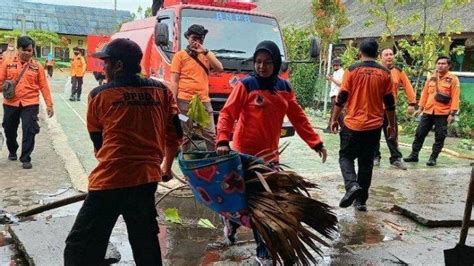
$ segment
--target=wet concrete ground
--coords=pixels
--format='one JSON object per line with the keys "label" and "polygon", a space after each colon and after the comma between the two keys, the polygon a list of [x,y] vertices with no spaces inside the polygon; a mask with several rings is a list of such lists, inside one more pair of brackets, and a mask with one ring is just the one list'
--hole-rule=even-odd
{"label": "wet concrete ground", "polygon": [[[423,264],[432,265],[443,264],[442,249],[453,248],[458,238],[459,228],[440,228],[432,229],[421,226],[390,210],[395,203],[464,203],[470,170],[469,161],[445,154],[440,155],[438,167],[428,168],[424,163],[428,158],[433,136],[429,135],[421,155],[420,163],[409,166],[409,171],[391,169],[388,163],[386,144],[381,145],[384,158],[381,166],[375,170],[368,213],[358,213],[351,208],[345,209],[334,208],[340,220],[340,233],[335,239],[331,248],[324,248],[325,255],[320,264],[335,265]],[[161,212],[160,223],[161,231],[160,236],[162,249],[168,265],[254,265],[254,247],[249,230],[242,229],[238,235],[239,245],[225,248],[218,244],[223,242],[219,219],[215,214],[198,205],[190,198],[169,197],[159,205],[160,212],[169,207],[177,207],[185,223],[181,225],[167,224]],[[72,185],[66,165],[52,145],[47,124],[42,120],[42,132],[38,135],[37,148],[33,156],[34,168],[30,173],[20,169],[18,163],[7,162],[5,148],[0,154],[0,165],[5,171],[0,176],[0,209],[14,213],[41,203],[69,195],[74,192],[66,189]],[[294,170],[320,185],[320,190],[314,196],[336,207],[344,191],[337,159],[338,135],[321,134],[330,154],[327,164],[321,164],[318,156],[297,137],[284,139],[292,143],[282,156],[282,163],[289,165]],[[91,144],[85,128],[86,97],[80,102],[69,102],[63,91],[66,77],[62,72],[51,81],[57,121],[66,136],[67,142],[77,158],[84,172],[88,173],[96,165]],[[119,221],[111,238],[121,253],[123,259],[118,265],[134,265],[124,223]],[[0,226],[0,265],[9,265],[18,256],[4,228]],[[42,214],[41,217],[57,217],[76,214],[81,203]],[[196,223],[199,218],[209,218],[218,229],[199,228]],[[472,151],[459,150],[456,139],[448,139],[448,148],[471,155]],[[95,85],[90,74],[85,80],[85,94]],[[324,127],[324,120],[313,118],[314,125]],[[403,155],[409,154],[409,148],[401,146]],[[471,231],[468,241],[472,246],[474,233]],[[174,181],[164,185],[174,187],[180,182]],[[413,139],[405,135],[402,140],[407,143]],[[161,187],[161,192],[166,192],[167,188]],[[21,259],[17,264],[22,265]]]}

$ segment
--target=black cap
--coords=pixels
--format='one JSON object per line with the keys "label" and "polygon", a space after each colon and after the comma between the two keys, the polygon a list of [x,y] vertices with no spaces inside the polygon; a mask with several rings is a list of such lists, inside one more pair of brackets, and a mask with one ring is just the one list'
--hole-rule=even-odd
{"label": "black cap", "polygon": [[342,61],[340,60],[342,59],[336,58],[332,60],[332,65],[341,65]]}
{"label": "black cap", "polygon": [[185,37],[187,38],[192,34],[198,35],[204,37],[205,37],[208,32],[207,28],[206,30],[202,25],[194,24],[192,24],[184,34]]}
{"label": "black cap", "polygon": [[130,64],[139,64],[143,56],[141,49],[138,44],[133,41],[129,39],[119,38],[112,41],[103,48],[102,51],[94,53],[92,57],[102,59],[109,58],[117,60],[121,60],[122,62],[126,62]]}

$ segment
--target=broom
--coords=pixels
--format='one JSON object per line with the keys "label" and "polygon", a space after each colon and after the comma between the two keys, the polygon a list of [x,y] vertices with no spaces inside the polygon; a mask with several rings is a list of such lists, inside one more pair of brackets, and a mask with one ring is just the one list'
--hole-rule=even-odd
{"label": "broom", "polygon": [[262,237],[274,261],[284,265],[305,265],[314,264],[318,262],[308,248],[313,250],[322,257],[322,252],[317,243],[328,246],[330,245],[313,231],[315,231],[324,237],[331,240],[333,235],[337,230],[337,218],[328,205],[311,198],[308,189],[317,187],[317,185],[307,181],[295,172],[282,170],[278,171],[259,160],[253,160],[244,164],[246,184],[246,192],[252,221],[256,229]]}
{"label": "broom", "polygon": [[[277,262],[284,265],[302,265],[317,264],[317,260],[309,250],[308,247],[315,251],[321,257],[323,253],[316,243],[329,247],[329,244],[304,225],[311,228],[326,238],[332,240],[332,236],[337,230],[337,218],[328,205],[311,198],[308,188],[317,188],[317,185],[307,181],[295,172],[282,170],[280,165],[265,164],[261,158],[273,155],[275,152],[265,150],[253,157],[242,157],[246,188],[245,187],[250,216],[253,224],[265,243],[272,257],[274,265]],[[287,141],[276,153],[281,154],[290,145]]]}

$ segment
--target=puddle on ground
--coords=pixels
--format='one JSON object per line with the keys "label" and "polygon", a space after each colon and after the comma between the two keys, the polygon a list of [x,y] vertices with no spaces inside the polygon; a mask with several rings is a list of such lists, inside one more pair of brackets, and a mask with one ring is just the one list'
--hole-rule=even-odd
{"label": "puddle on ground", "polygon": [[369,214],[358,214],[356,213],[355,217],[344,217],[340,218],[339,223],[339,236],[334,242],[334,247],[340,249],[345,246],[356,245],[369,245],[376,244],[382,242],[387,239],[382,229],[375,218]]}
{"label": "puddle on ground", "polygon": [[[162,201],[158,206],[160,213],[160,244],[165,261],[165,265],[210,265],[214,262],[225,260],[229,260],[236,262],[247,259],[252,256],[253,245],[249,251],[249,245],[239,245],[228,247],[223,244],[223,236],[222,223],[218,214],[210,210],[206,207],[198,203],[192,198],[182,197],[184,198],[169,196]],[[184,224],[171,224],[166,222],[162,211],[168,208],[177,208]],[[248,244],[248,241],[253,239],[251,230],[244,228],[239,228],[237,235],[237,239],[242,242]],[[197,225],[200,218],[209,219],[216,228],[215,229],[203,228]]]}
{"label": "puddle on ground", "polygon": [[340,239],[338,244],[348,245],[352,245],[375,244],[382,242],[384,240],[384,236],[380,229],[376,226],[369,224],[363,223],[357,222],[359,223],[344,224],[346,223],[340,223],[341,229],[342,227]]}
{"label": "puddle on ground", "polygon": [[395,188],[388,186],[375,186],[370,188],[370,193],[369,200],[372,202],[378,203],[375,205],[380,205],[380,203],[399,204],[405,203],[407,200],[407,198]]}

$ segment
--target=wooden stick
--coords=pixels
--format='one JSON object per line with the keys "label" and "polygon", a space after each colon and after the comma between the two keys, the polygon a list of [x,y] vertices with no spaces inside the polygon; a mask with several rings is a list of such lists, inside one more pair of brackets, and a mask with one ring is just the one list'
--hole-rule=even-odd
{"label": "wooden stick", "polygon": [[22,218],[41,213],[45,211],[57,208],[74,203],[81,201],[85,199],[87,195],[87,193],[83,193],[77,195],[66,198],[53,202],[34,208],[16,214],[17,217]]}
{"label": "wooden stick", "polygon": [[175,188],[170,190],[161,197],[160,198],[155,204],[156,207],[165,197],[166,197],[173,192],[177,190],[183,189],[184,188],[188,186],[187,184],[185,185],[181,185],[183,186],[177,187]]}
{"label": "wooden stick", "polygon": [[183,184],[187,184],[188,183],[179,177],[178,176],[176,173],[175,174],[173,170],[172,173],[172,174],[174,178],[175,178]]}
{"label": "wooden stick", "polygon": [[465,245],[468,232],[469,228],[469,223],[471,215],[474,199],[474,166],[471,171],[471,175],[469,187],[467,196],[466,203],[462,225],[459,244],[461,245]]}

